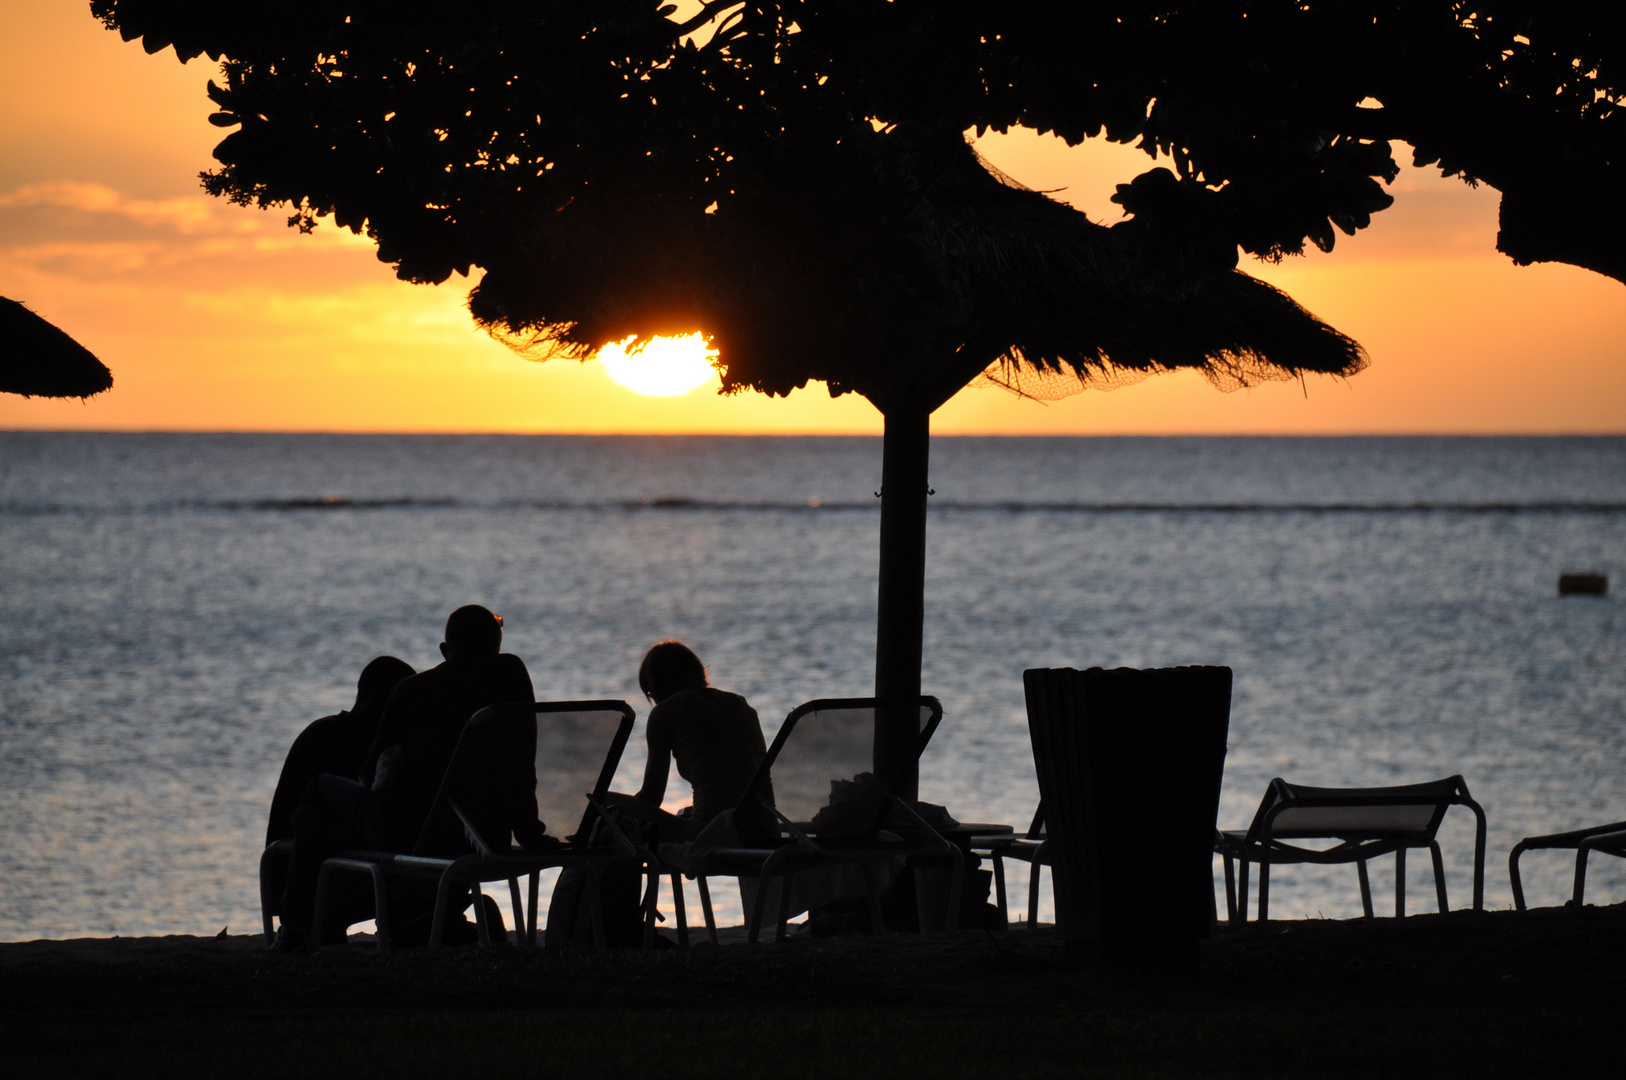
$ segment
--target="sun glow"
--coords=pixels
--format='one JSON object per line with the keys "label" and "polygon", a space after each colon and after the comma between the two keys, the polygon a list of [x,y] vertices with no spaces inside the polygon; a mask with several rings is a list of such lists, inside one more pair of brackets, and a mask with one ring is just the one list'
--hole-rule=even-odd
{"label": "sun glow", "polygon": [[697,333],[683,337],[656,337],[641,346],[633,346],[633,337],[605,346],[596,355],[613,381],[639,394],[668,397],[684,395],[717,377],[712,362],[717,350],[709,348],[704,335]]}

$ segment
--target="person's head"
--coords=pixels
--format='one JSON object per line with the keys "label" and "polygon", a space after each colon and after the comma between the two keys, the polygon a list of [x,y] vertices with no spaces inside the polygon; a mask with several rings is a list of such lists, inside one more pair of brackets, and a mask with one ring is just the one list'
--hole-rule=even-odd
{"label": "person's head", "polygon": [[668,640],[657,644],[647,652],[639,668],[639,684],[646,697],[657,704],[681,690],[705,688],[708,684],[706,669],[696,654],[680,641]]}
{"label": "person's head", "polygon": [[358,714],[380,714],[390,694],[398,683],[415,674],[414,668],[394,656],[380,656],[371,661],[363,670],[358,681],[356,702],[351,712]]}
{"label": "person's head", "polygon": [[457,609],[449,616],[445,630],[445,639],[441,646],[442,655],[448,660],[495,655],[501,650],[502,619],[481,605],[467,605]]}

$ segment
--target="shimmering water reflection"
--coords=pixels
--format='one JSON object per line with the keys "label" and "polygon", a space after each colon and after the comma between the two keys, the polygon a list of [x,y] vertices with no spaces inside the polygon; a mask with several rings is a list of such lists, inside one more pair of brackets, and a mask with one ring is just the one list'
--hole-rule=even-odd
{"label": "shimmering water reflection", "polygon": [[[869,439],[0,435],[0,939],[246,929],[258,924],[254,875],[266,807],[286,745],[306,721],[348,705],[364,661],[389,651],[422,668],[434,661],[444,614],[461,602],[485,602],[507,617],[508,647],[526,658],[541,697],[624,697],[645,713],[634,682],[638,657],[652,641],[675,635],[696,645],[720,685],[747,695],[771,727],[802,699],[867,692],[872,665],[879,442]],[[1242,827],[1272,775],[1320,785],[1400,783],[1462,772],[1490,815],[1487,900],[1508,906],[1505,853],[1520,836],[1626,817],[1626,620],[1626,439],[941,439],[934,444],[925,686],[944,700],[946,720],[922,767],[922,794],[964,818],[1027,823],[1036,797],[1019,674],[1030,666],[1228,664],[1237,672],[1221,825]],[[1304,868],[1273,876],[1272,911],[1284,916],[1358,915],[1354,868]],[[1467,903],[1471,818],[1442,829],[1453,904]],[[1531,902],[1560,901],[1570,877],[1562,855],[1527,858]],[[1559,600],[1555,579],[1570,568],[1610,573],[1611,597]],[[1588,891],[1602,901],[1626,895],[1626,865],[1599,860]],[[1426,860],[1412,859],[1413,911],[1432,905]],[[1393,891],[1386,859],[1373,873],[1380,914]],[[622,781],[634,787],[643,752],[635,736]]]}

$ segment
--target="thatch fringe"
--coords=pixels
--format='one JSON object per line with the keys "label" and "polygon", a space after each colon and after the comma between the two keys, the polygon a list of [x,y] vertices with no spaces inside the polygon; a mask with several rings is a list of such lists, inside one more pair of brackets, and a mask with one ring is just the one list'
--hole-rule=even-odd
{"label": "thatch fringe", "polygon": [[1049,401],[1086,389],[1117,389],[1158,373],[1188,368],[1199,370],[1216,387],[1226,391],[1317,373],[1349,377],[1369,363],[1359,344],[1316,318],[1279,290],[1238,270],[1191,281],[1173,281],[1145,269],[1109,228],[1090,221],[1082,212],[1010,181],[967,148],[946,163],[927,191],[932,205],[929,236],[949,268],[967,324],[997,354],[973,383],[997,386],[1026,397]]}

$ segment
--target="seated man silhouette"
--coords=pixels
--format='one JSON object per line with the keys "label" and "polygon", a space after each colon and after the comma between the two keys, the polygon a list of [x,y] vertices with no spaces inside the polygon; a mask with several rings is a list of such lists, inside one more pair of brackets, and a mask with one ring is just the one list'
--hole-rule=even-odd
{"label": "seated man silhouette", "polygon": [[[399,682],[387,702],[360,783],[332,775],[319,776],[308,785],[294,816],[294,850],[283,900],[283,924],[275,948],[293,952],[310,946],[316,881],[322,861],[344,847],[364,847],[437,856],[466,855],[471,848],[455,815],[442,815],[434,830],[419,839],[446,768],[469,716],[490,704],[535,701],[527,668],[518,657],[500,652],[502,620],[483,607],[471,605],[454,610],[446,625],[442,664]],[[467,774],[479,780],[453,795],[489,844],[506,846],[511,835],[528,851],[549,845],[535,802],[535,725],[518,724],[502,728],[499,741],[483,743]],[[392,929],[406,944],[426,935],[435,883],[409,881],[392,894]]]}
{"label": "seated man silhouette", "polygon": [[[392,850],[411,851],[419,838],[449,760],[469,717],[490,704],[536,701],[526,664],[517,656],[501,653],[502,620],[480,605],[469,605],[452,612],[440,647],[446,662],[400,683],[388,701],[364,770],[374,794],[381,837]],[[477,747],[481,757],[468,770],[480,782],[453,794],[489,844],[507,845],[511,833],[522,847],[535,850],[547,844],[537,813],[534,722],[505,728],[506,739]],[[456,816],[447,815],[417,853],[438,856],[464,854],[470,849]]]}

